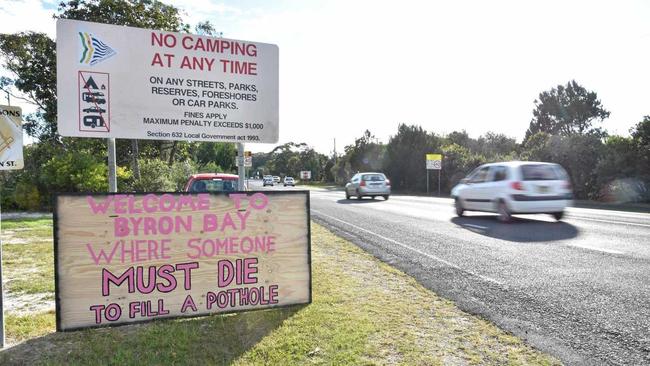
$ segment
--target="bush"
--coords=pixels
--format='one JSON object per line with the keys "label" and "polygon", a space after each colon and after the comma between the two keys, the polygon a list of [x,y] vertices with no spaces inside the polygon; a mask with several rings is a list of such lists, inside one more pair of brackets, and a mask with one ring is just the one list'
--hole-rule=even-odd
{"label": "bush", "polygon": [[171,168],[170,175],[170,179],[174,186],[174,191],[181,191],[184,187],[187,182],[189,177],[193,174],[197,173],[197,169],[195,164],[190,161],[186,161],[182,162],[174,162]]}
{"label": "bush", "polygon": [[26,181],[19,181],[16,186],[13,197],[15,201],[16,207],[23,210],[34,211],[38,211],[41,207],[41,197],[38,189],[32,182]]}
{"label": "bush", "polygon": [[175,185],[170,176],[170,168],[166,162],[156,159],[146,159],[140,161],[140,167],[141,179],[135,179],[134,178],[131,189],[137,192],[148,192],[171,191],[175,190]]}
{"label": "bush", "polygon": [[104,160],[94,154],[89,153],[85,151],[67,151],[61,154],[51,157],[43,166],[41,172],[40,181],[47,187],[49,192],[106,192],[108,189],[107,166]]}

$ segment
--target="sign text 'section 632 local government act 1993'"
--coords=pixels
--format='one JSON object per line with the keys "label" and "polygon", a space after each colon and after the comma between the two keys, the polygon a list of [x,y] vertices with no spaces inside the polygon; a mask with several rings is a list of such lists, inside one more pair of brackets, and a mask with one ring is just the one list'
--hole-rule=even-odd
{"label": "sign text 'section 632 local government act 1993'", "polygon": [[63,136],[208,141],[259,143],[274,143],[278,141],[278,49],[276,45],[137,28],[60,19],[57,22],[57,66],[58,130]]}

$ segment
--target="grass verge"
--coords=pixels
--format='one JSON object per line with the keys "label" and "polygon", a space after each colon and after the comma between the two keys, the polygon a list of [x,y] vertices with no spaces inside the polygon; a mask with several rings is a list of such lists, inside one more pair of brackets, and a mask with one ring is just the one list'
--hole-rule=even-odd
{"label": "grass verge", "polygon": [[312,364],[378,365],[521,364],[545,365],[558,364],[557,360],[530,347],[517,338],[499,329],[487,321],[460,311],[450,302],[427,290],[410,277],[379,261],[352,244],[334,235],[320,226],[312,224],[313,301],[310,305],[228,315],[217,315],[200,318],[151,322],[146,324],[54,334],[54,314],[50,312],[16,316],[8,312],[7,333],[10,342],[22,342],[0,353],[0,364],[91,364],[96,365],[207,364],[265,365]]}
{"label": "grass verge", "polygon": [[3,277],[6,293],[18,295],[27,294],[50,294],[49,298],[53,299],[54,286],[53,275],[53,234],[51,218],[25,218],[5,220],[2,223],[3,265]]}

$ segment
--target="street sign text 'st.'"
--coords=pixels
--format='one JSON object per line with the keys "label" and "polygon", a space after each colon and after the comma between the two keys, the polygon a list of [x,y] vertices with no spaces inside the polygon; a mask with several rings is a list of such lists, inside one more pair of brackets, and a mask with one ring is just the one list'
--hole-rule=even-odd
{"label": "street sign text 'st.'", "polygon": [[24,165],[23,154],[22,111],[20,107],[16,107],[0,105],[0,170],[13,170],[22,169]]}
{"label": "street sign text 'st.'", "polygon": [[65,136],[88,137],[259,143],[274,143],[278,141],[278,66],[279,54],[277,45],[245,41],[70,20],[60,18],[57,22],[57,80],[59,132]]}

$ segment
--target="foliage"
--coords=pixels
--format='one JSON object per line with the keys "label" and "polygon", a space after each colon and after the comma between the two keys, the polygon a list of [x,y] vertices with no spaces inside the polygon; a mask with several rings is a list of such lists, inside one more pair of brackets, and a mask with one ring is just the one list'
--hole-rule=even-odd
{"label": "foliage", "polygon": [[191,155],[196,163],[200,172],[215,172],[234,173],[236,170],[235,162],[237,154],[235,144],[229,143],[198,142],[192,145],[191,149]]}
{"label": "foliage", "polygon": [[34,211],[38,210],[41,206],[41,198],[37,187],[26,180],[22,180],[16,183],[14,194],[12,197],[13,201],[10,207],[30,211]]}
{"label": "foliage", "polygon": [[429,153],[436,153],[440,151],[441,141],[439,137],[424,130],[421,126],[400,124],[396,135],[391,137],[386,148],[386,158],[385,169],[387,174],[391,180],[392,186],[398,189],[407,189],[421,191],[426,191],[426,178],[425,155]]}
{"label": "foliage", "polygon": [[276,147],[267,154],[255,154],[253,158],[253,167],[252,171],[258,172],[262,175],[269,174],[281,176],[285,176],[300,177],[300,171],[312,171],[312,181],[319,181],[323,180],[325,167],[327,164],[328,158],[324,155],[317,152],[311,147],[304,143],[298,143],[290,142]]}
{"label": "foliage", "polygon": [[589,91],[574,80],[565,85],[559,85],[549,91],[545,91],[539,94],[538,100],[535,100],[535,107],[530,125],[526,135],[525,140],[539,131],[551,134],[559,134],[565,136],[577,134],[602,134],[602,130],[592,127],[593,122],[599,120],[601,121],[609,117],[610,113],[602,105],[595,92]]}
{"label": "foliage", "polygon": [[173,183],[173,191],[181,191],[184,187],[187,182],[189,177],[193,174],[198,173],[197,167],[193,162],[188,160],[183,162],[176,162],[172,164],[169,174],[171,182]]}
{"label": "foliage", "polygon": [[25,32],[15,34],[0,34],[0,57],[5,61],[3,66],[17,77],[12,84],[28,97],[30,102],[38,106],[38,112],[26,118],[28,122],[24,126],[25,131],[31,136],[35,137],[42,141],[53,140],[57,139],[56,118],[56,43],[43,33]]}
{"label": "foliage", "polygon": [[[33,32],[23,32],[14,34],[0,34],[0,58],[5,69],[12,74],[11,78],[4,77],[0,78],[0,88],[7,91],[14,88],[24,95],[13,97],[25,99],[38,107],[36,112],[25,117],[24,130],[38,142],[25,148],[25,169],[20,171],[2,173],[2,198],[6,208],[39,209],[50,207],[53,193],[58,191],[65,192],[107,190],[106,140],[60,137],[57,132],[56,55],[56,43],[45,34]],[[134,144],[128,140],[117,140],[118,190],[125,190],[152,186],[172,189],[180,184],[181,176],[188,171],[187,166],[175,168],[174,162],[193,160],[190,143],[183,141],[163,141],[147,140],[138,142],[138,155],[134,150]],[[75,0],[60,3],[55,18],[72,19],[171,31],[189,32],[190,27],[182,21],[182,13],[177,7],[157,1],[147,0]],[[134,181],[129,167],[137,156],[167,164],[167,170],[172,166],[172,172],[159,177],[147,177]],[[205,34],[214,34],[214,26],[207,21],[196,26]],[[216,164],[229,160],[226,168],[230,170],[234,162],[234,154],[228,157],[220,156]]]}
{"label": "foliage", "polygon": [[173,6],[165,4],[159,1],[150,0],[74,0],[73,1],[61,2],[58,9],[60,13],[59,18],[91,21],[108,24],[121,25],[178,32],[182,31],[189,32],[189,25],[183,23],[179,9]]}
{"label": "foliage", "polygon": [[170,170],[166,162],[161,160],[147,159],[143,159],[140,163],[141,176],[140,179],[134,179],[131,187],[133,191],[140,192],[162,192],[175,190],[176,185],[170,176]]}
{"label": "foliage", "polygon": [[60,155],[54,156],[43,165],[42,172],[41,181],[49,187],[50,191],[59,192],[71,191],[74,192],[100,192],[108,190],[108,185],[106,177],[108,172],[106,164],[96,156],[83,151],[67,151]]}

